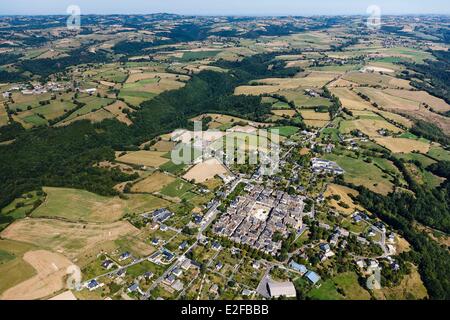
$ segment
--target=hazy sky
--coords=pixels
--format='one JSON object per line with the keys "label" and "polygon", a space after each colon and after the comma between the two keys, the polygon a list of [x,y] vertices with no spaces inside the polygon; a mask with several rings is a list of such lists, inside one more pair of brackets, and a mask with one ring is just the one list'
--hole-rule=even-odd
{"label": "hazy sky", "polygon": [[68,5],[78,5],[81,9],[82,14],[96,13],[101,14],[153,13],[162,12],[184,14],[215,15],[308,15],[365,14],[368,6],[377,4],[381,9],[383,14],[422,14],[427,13],[450,14],[450,0],[444,0],[321,0],[205,0],[71,0],[0,0],[0,15],[21,14],[65,14]]}

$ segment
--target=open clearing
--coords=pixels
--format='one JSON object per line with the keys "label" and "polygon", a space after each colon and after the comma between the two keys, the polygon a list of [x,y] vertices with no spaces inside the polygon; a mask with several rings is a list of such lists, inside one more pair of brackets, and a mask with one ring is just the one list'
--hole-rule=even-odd
{"label": "open clearing", "polygon": [[328,160],[335,161],[345,170],[344,179],[346,181],[357,185],[361,185],[375,192],[386,195],[393,190],[393,184],[381,169],[374,165],[366,162],[361,159],[356,159],[346,156],[338,156],[334,154],[327,154],[324,158]]}
{"label": "open clearing", "polygon": [[7,289],[12,287],[30,278],[36,274],[35,269],[23,259],[23,255],[28,251],[38,249],[32,244],[25,243],[11,240],[0,239],[0,295]]}
{"label": "open clearing", "polygon": [[375,138],[375,141],[379,144],[389,149],[394,153],[410,153],[416,151],[426,154],[430,149],[430,144],[419,140],[415,140],[403,138],[383,137],[385,138]]}
{"label": "open clearing", "polygon": [[163,157],[167,152],[150,151],[140,150],[142,151],[131,152],[117,158],[116,160],[121,162],[151,167],[158,167],[164,164],[170,160]]}
{"label": "open clearing", "polygon": [[119,100],[117,100],[117,101],[110,105],[104,108],[108,111],[115,116],[117,120],[124,123],[128,126],[132,124],[132,122],[125,113],[122,112],[123,110],[128,108],[128,106],[123,102]]}
{"label": "open clearing", "polygon": [[108,224],[98,224],[90,223],[84,224],[62,221],[54,219],[42,219],[38,218],[28,219],[17,220],[1,233],[2,238],[24,242],[37,245],[42,248],[63,254],[70,259],[75,262],[77,257],[94,249],[102,243],[109,241],[113,241],[125,235],[137,234],[140,231],[127,222],[121,221]]}
{"label": "open clearing", "polygon": [[299,110],[300,113],[303,119],[308,120],[317,120],[328,121],[330,120],[330,116],[328,112],[317,112],[313,110]]}
{"label": "open clearing", "polygon": [[351,72],[344,75],[342,79],[364,86],[378,86],[397,89],[397,88],[404,89],[410,89],[412,88],[407,80],[399,79],[391,76],[378,74],[379,73],[369,73],[355,72]]}
{"label": "open clearing", "polygon": [[65,284],[64,280],[67,273],[67,268],[72,265],[72,262],[62,255],[44,250],[38,250],[34,251],[29,251],[24,254],[23,259],[35,269],[37,274],[31,278],[5,291],[0,298],[4,300],[32,300],[42,298],[50,295],[64,288]]}
{"label": "open clearing", "polygon": [[445,112],[450,110],[450,105],[448,104],[442,99],[435,97],[424,91],[397,90],[395,89],[385,89],[384,92],[391,95],[421,103],[425,103],[431,107],[436,111],[441,112]]}
{"label": "open clearing", "polygon": [[344,107],[351,110],[377,110],[370,103],[364,100],[355,93],[347,88],[331,88],[331,93],[338,97]]}
{"label": "open clearing", "polygon": [[32,214],[33,217],[56,217],[74,221],[103,222],[111,222],[119,220],[124,214],[129,213],[141,212],[154,209],[162,205],[168,204],[167,202],[151,195],[128,195],[127,201],[118,197],[106,197],[97,195],[84,190],[61,188],[43,188],[47,195],[47,197],[43,204],[36,209]]}
{"label": "open clearing", "polygon": [[376,115],[372,116],[368,116],[365,120],[364,118],[352,120],[347,120],[341,121],[339,127],[339,131],[346,134],[354,130],[359,130],[365,134],[370,137],[379,137],[381,136],[378,130],[385,129],[395,133],[399,133],[403,132],[403,130],[386,121],[386,120]]}
{"label": "open clearing", "polygon": [[[339,274],[330,279],[326,280],[320,287],[312,289],[308,294],[309,298],[320,300],[369,300],[370,296],[369,292],[362,287],[358,282],[358,275],[354,272],[348,272]],[[338,288],[341,289],[338,292]]]}
{"label": "open clearing", "polygon": [[173,182],[176,179],[164,173],[156,172],[132,186],[132,192],[145,193],[151,193],[159,191],[167,185]]}
{"label": "open clearing", "polygon": [[217,175],[222,174],[227,174],[227,169],[216,159],[209,159],[201,163],[197,164],[186,173],[183,177],[184,178],[189,181],[193,180],[197,183],[202,183],[208,180],[213,178]]}
{"label": "open clearing", "polygon": [[[330,199],[330,206],[334,207],[339,211],[349,215],[353,213],[356,210],[364,211],[364,208],[358,205],[354,204],[353,200],[349,195],[357,196],[359,194],[356,190],[343,186],[335,184],[329,184],[324,195],[326,197],[336,195],[340,196],[340,200]],[[338,202],[342,202],[350,206],[347,208],[341,207]]]}
{"label": "open clearing", "polygon": [[391,288],[383,287],[379,290],[375,290],[374,294],[377,299],[396,300],[419,300],[428,297],[427,291],[424,285],[418,272],[416,267],[412,267],[411,273],[403,278],[399,285]]}

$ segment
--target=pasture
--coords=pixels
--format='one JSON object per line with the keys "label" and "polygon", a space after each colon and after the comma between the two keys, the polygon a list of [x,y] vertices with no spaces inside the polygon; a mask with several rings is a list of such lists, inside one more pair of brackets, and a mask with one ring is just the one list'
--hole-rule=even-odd
{"label": "pasture", "polygon": [[[359,194],[356,190],[343,186],[335,184],[329,184],[324,194],[325,198],[332,196],[339,196],[340,200],[330,199],[330,206],[336,208],[340,212],[344,213],[348,215],[352,214],[356,209],[361,211],[365,209],[360,206],[355,204],[352,199],[349,195],[356,196]],[[338,204],[341,202],[345,203],[349,207],[347,208],[343,207]]]}
{"label": "pasture", "polygon": [[166,152],[139,150],[141,151],[131,152],[126,154],[122,156],[119,156],[116,160],[120,162],[131,164],[140,165],[150,167],[158,167],[168,162],[170,159],[165,158]]}
{"label": "pasture", "polygon": [[127,105],[123,102],[119,100],[118,100],[113,103],[105,107],[106,110],[115,116],[117,120],[128,125],[128,126],[132,124],[132,122],[129,118],[128,115],[123,112],[123,110],[128,109],[129,109]]}
{"label": "pasture", "polygon": [[202,183],[213,178],[217,175],[221,174],[225,174],[228,172],[226,168],[218,160],[214,159],[210,159],[198,164],[197,164],[188,171],[183,177],[185,179],[189,181],[193,180],[196,183]]}
{"label": "pasture", "polygon": [[160,192],[162,194],[172,198],[180,198],[184,195],[189,191],[193,189],[194,189],[194,185],[188,182],[178,178],[177,179],[163,188]]}
{"label": "pasture", "polygon": [[30,250],[34,250],[38,247],[34,246],[36,245],[10,240],[0,239],[0,298],[4,291],[32,277],[36,274],[36,270],[27,262],[23,259],[23,255]]}
{"label": "pasture", "polygon": [[348,156],[331,154],[324,155],[325,159],[337,162],[345,171],[344,178],[345,181],[352,183],[356,185],[361,185],[375,192],[385,195],[392,191],[394,186],[387,175],[379,168],[375,165],[364,161],[361,159],[356,159]]}
{"label": "pasture", "polygon": [[382,137],[384,138],[375,138],[375,141],[379,144],[385,147],[390,150],[394,153],[410,153],[416,151],[426,154],[430,149],[430,144],[419,140],[415,140],[404,138]]}
{"label": "pasture", "polygon": [[164,173],[159,172],[155,172],[146,178],[141,180],[132,186],[132,192],[143,193],[151,193],[159,191],[167,185],[173,182],[176,179]]}
{"label": "pasture", "polygon": [[167,201],[161,199],[150,195],[128,195],[127,201],[118,197],[106,197],[97,195],[84,190],[61,188],[50,188],[48,187],[43,189],[47,193],[47,197],[43,204],[33,211],[32,217],[63,218],[72,221],[103,222],[111,222],[119,220],[125,213],[131,213],[149,211],[158,208],[167,204]]}
{"label": "pasture", "polygon": [[99,247],[100,245],[109,241],[113,241],[125,235],[136,234],[138,230],[127,222],[122,221],[104,224],[67,222],[54,219],[45,219],[36,218],[32,219],[24,219],[16,221],[1,233],[1,238],[17,241],[19,241],[34,245],[56,252],[60,253],[73,260]]}

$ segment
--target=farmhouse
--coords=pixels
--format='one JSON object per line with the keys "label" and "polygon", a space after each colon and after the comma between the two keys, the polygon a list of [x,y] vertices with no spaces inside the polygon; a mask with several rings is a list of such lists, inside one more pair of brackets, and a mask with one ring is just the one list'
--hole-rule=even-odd
{"label": "farmhouse", "polygon": [[271,298],[277,298],[282,296],[290,298],[292,298],[296,297],[296,291],[294,286],[292,282],[288,281],[286,282],[277,282],[269,281],[267,284],[267,288]]}

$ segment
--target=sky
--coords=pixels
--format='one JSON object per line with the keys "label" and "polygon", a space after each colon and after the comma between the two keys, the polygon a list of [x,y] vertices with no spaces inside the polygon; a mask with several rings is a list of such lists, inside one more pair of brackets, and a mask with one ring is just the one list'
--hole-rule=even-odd
{"label": "sky", "polygon": [[376,5],[380,7],[382,14],[450,14],[450,0],[444,0],[320,0],[316,1],[310,0],[0,0],[0,15],[17,15],[66,14],[67,6],[74,5],[79,5],[82,14],[125,14],[172,13],[194,15],[301,15],[305,16],[316,15],[366,14],[367,8],[371,5]]}

